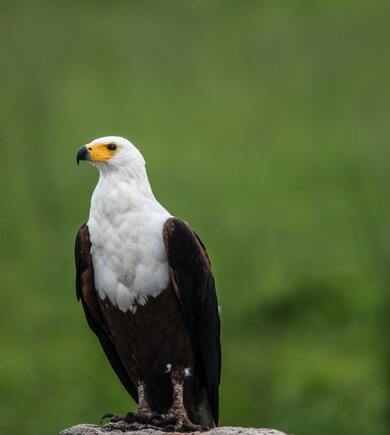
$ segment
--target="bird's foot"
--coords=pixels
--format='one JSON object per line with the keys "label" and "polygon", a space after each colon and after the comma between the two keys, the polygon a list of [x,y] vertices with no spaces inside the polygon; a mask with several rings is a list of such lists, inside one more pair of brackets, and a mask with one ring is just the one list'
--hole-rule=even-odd
{"label": "bird's foot", "polygon": [[134,412],[130,412],[123,416],[111,414],[106,414],[102,417],[101,422],[105,419],[109,418],[111,423],[116,423],[123,422],[130,425],[135,423],[142,425],[147,425],[161,430],[167,432],[204,432],[209,430],[209,428],[205,426],[197,425],[191,422],[186,413],[181,410],[173,411],[172,410],[165,414],[160,414],[149,411],[138,411]]}
{"label": "bird's foot", "polygon": [[109,419],[110,419],[111,422],[113,418],[116,417],[115,414],[109,413],[107,413],[103,415],[100,419],[100,426],[102,426],[104,422],[104,420]]}
{"label": "bird's foot", "polygon": [[118,422],[122,421],[130,424],[133,423],[146,424],[150,424],[152,423],[154,419],[159,418],[159,414],[154,413],[148,410],[139,410],[135,412],[130,412],[123,416],[114,415],[116,416],[110,416],[111,418],[111,422],[115,423]]}
{"label": "bird's foot", "polygon": [[189,419],[185,412],[176,413],[174,412],[167,412],[169,413],[158,416],[151,420],[152,424],[157,426],[166,432],[200,432],[209,430],[206,427],[192,423]]}

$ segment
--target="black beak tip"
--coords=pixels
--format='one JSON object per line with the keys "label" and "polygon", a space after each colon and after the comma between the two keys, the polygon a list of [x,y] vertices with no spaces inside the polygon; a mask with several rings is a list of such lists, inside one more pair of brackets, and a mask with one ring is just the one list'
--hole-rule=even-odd
{"label": "black beak tip", "polygon": [[80,161],[83,160],[88,160],[90,159],[90,155],[88,150],[86,147],[82,147],[78,152],[76,159],[77,165],[79,165]]}

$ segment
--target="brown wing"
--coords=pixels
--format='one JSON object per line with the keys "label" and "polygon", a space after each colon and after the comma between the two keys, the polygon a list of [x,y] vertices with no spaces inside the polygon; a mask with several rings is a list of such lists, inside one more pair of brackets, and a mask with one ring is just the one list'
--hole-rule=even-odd
{"label": "brown wing", "polygon": [[164,226],[164,241],[168,258],[171,278],[182,307],[186,323],[189,330],[196,358],[199,360],[202,371],[201,375],[206,388],[209,403],[216,425],[218,424],[219,402],[219,391],[221,364],[220,329],[220,322],[218,310],[218,304],[214,280],[209,259],[203,245],[197,236],[185,222],[175,218],[169,218]]}
{"label": "brown wing", "polygon": [[88,324],[99,340],[102,347],[112,367],[116,373],[122,384],[137,403],[138,397],[137,389],[131,381],[119,357],[115,347],[111,339],[111,335],[102,317],[99,305],[98,297],[94,283],[94,275],[92,259],[90,252],[91,248],[91,244],[87,225],[83,225],[80,229],[77,235],[75,249],[76,277],[76,289],[77,299],[81,300]]}

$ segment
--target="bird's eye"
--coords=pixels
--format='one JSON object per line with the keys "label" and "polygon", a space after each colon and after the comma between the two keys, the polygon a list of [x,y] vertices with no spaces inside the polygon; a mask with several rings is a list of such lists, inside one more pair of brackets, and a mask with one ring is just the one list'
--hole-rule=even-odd
{"label": "bird's eye", "polygon": [[113,151],[117,149],[117,145],[113,143],[112,143],[108,145],[107,144],[107,149],[111,151]]}

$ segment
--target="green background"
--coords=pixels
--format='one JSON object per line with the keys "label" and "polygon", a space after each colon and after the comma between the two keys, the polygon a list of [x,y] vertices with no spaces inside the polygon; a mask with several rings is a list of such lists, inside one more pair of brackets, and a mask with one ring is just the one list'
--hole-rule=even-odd
{"label": "green background", "polygon": [[189,221],[205,243],[212,259],[222,308],[223,336],[223,373],[221,391],[221,424],[273,427],[298,435],[341,433],[378,435],[390,433],[390,346],[388,336],[390,324],[389,140],[390,10],[388,1],[334,1],[174,0],[25,2],[2,1],[0,19],[0,104],[1,200],[0,433],[6,435],[50,435],[79,422],[95,422],[106,412],[124,413],[134,406],[112,372],[75,299],[73,245],[77,229],[87,218],[91,193],[98,177],[95,168],[84,165],[77,169],[75,158],[78,147],[94,138],[110,134],[126,136],[139,147],[146,159],[149,176],[156,196],[173,214]]}

